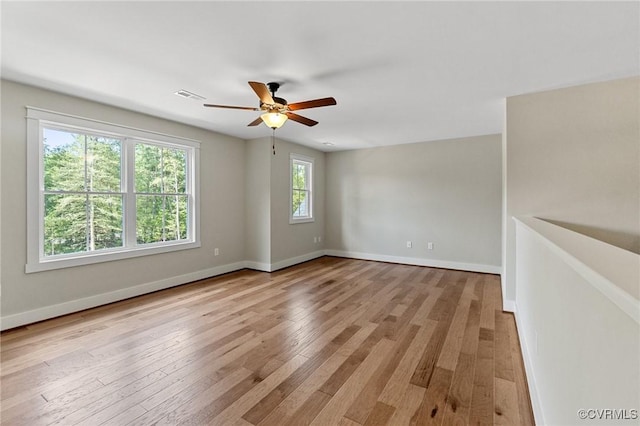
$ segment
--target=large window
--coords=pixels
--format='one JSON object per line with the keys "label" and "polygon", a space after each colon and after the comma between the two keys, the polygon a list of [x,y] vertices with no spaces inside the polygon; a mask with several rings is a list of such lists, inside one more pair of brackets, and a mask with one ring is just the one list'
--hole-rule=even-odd
{"label": "large window", "polygon": [[197,171],[199,143],[193,141],[36,109],[28,108],[28,198],[28,255],[27,272],[59,268],[195,247],[199,246],[197,227],[198,223]]}
{"label": "large window", "polygon": [[308,222],[313,221],[313,195],[312,190],[313,168],[313,159],[311,158],[295,154],[290,155],[291,178],[290,183],[290,223]]}

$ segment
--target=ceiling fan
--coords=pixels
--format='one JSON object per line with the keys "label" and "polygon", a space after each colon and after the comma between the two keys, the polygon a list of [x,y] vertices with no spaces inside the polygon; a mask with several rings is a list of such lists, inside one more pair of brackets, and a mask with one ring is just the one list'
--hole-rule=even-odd
{"label": "ceiling fan", "polygon": [[280,127],[289,119],[308,126],[315,126],[318,122],[295,113],[291,111],[335,105],[337,101],[332,97],[318,99],[288,104],[286,100],[274,95],[281,85],[276,82],[270,82],[266,84],[259,82],[250,81],[249,84],[260,99],[259,107],[249,107],[209,104],[204,104],[205,107],[210,107],[259,111],[265,111],[262,115],[255,120],[248,124],[248,126],[255,126],[263,122],[270,128],[275,129]]}

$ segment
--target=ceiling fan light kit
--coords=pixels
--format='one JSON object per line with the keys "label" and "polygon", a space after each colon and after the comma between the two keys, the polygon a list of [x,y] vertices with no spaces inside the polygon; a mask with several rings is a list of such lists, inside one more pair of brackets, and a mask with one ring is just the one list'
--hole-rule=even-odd
{"label": "ceiling fan light kit", "polygon": [[249,84],[260,99],[259,107],[248,107],[224,105],[212,104],[204,104],[205,107],[210,107],[247,110],[256,111],[263,111],[260,117],[248,124],[248,126],[256,126],[262,122],[274,130],[280,127],[289,119],[310,127],[318,124],[318,122],[300,115],[293,112],[298,110],[328,106],[337,104],[334,98],[330,97],[288,104],[286,100],[274,95],[281,85],[276,82],[270,82],[266,84],[259,82],[250,81]]}
{"label": "ceiling fan light kit", "polygon": [[276,111],[277,112],[269,112],[265,113],[260,116],[263,122],[269,127],[275,130],[279,128],[287,121],[288,117],[284,114],[282,114]]}

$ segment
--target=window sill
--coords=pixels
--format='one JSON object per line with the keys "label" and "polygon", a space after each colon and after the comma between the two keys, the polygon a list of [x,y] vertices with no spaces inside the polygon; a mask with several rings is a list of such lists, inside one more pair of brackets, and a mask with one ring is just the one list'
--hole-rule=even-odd
{"label": "window sill", "polygon": [[289,224],[293,224],[306,223],[314,222],[316,220],[313,218],[308,218],[294,219],[290,218],[289,223]]}
{"label": "window sill", "polygon": [[27,263],[25,267],[25,273],[33,273],[52,270],[80,266],[138,257],[190,249],[201,247],[200,241],[190,241],[188,242],[179,242],[170,244],[156,245],[152,245],[148,247],[129,249],[114,251],[107,251],[86,255],[82,255],[53,259],[47,259],[37,262]]}

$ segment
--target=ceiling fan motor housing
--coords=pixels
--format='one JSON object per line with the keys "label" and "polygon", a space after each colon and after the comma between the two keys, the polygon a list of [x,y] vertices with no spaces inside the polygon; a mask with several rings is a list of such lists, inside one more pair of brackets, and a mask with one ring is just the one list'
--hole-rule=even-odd
{"label": "ceiling fan motor housing", "polygon": [[272,98],[276,104],[272,105],[266,105],[261,103],[261,109],[266,110],[277,110],[283,112],[286,110],[287,102],[284,98],[276,97],[275,94],[279,88],[280,84],[276,82],[268,82],[267,86],[272,95]]}
{"label": "ceiling fan motor housing", "polygon": [[270,92],[273,94],[279,89],[280,85],[279,83],[275,82],[270,82],[266,84]]}

